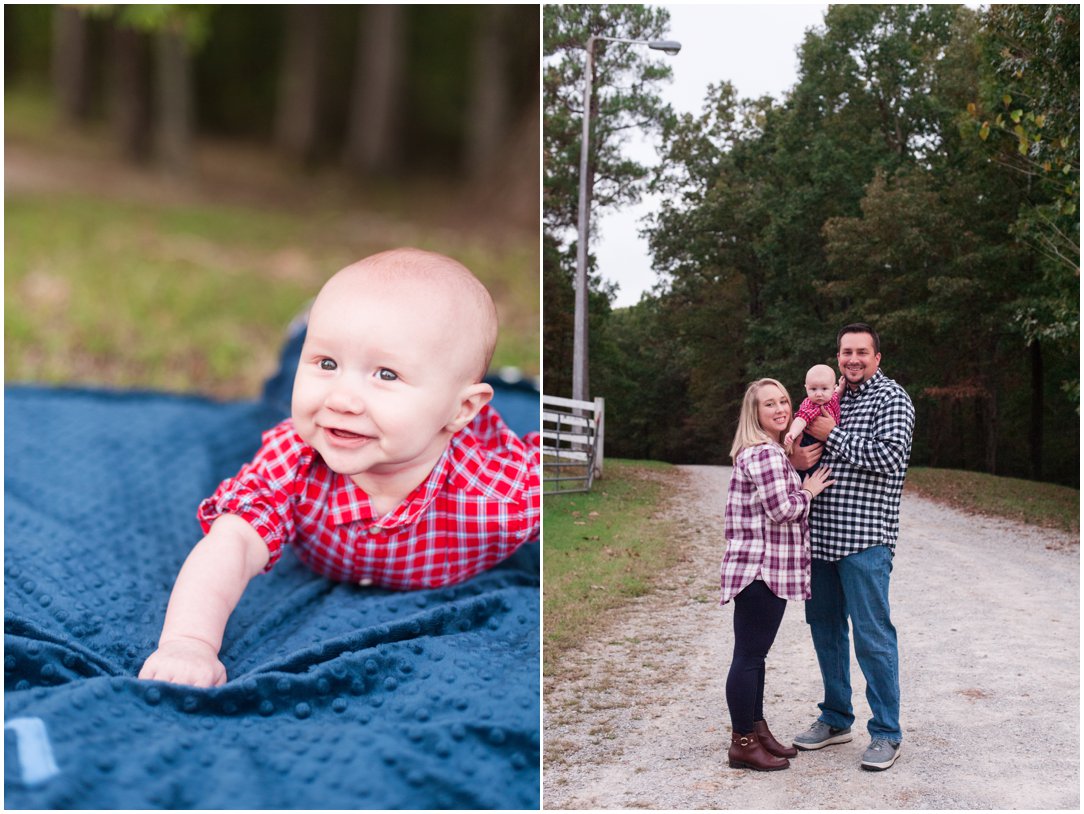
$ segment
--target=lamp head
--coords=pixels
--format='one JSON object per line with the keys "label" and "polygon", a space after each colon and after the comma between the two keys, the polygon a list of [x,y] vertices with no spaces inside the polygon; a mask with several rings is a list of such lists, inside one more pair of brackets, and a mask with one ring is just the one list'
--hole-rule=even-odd
{"label": "lamp head", "polygon": [[672,40],[653,40],[648,43],[649,47],[656,50],[660,50],[669,55],[675,55],[679,53],[682,47],[679,42]]}

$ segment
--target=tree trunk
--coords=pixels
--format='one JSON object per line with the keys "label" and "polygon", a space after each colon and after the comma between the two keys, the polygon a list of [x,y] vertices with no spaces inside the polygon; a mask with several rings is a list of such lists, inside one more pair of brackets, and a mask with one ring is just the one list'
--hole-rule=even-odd
{"label": "tree trunk", "polygon": [[52,70],[55,95],[62,120],[70,124],[84,123],[89,117],[91,106],[91,81],[89,53],[89,23],[80,11],[74,8],[57,5],[53,12],[53,37]]}
{"label": "tree trunk", "polygon": [[275,144],[290,157],[309,166],[315,161],[318,150],[320,109],[321,58],[325,48],[327,7],[316,5],[309,6],[293,5],[286,9],[286,41],[284,62],[281,69],[275,130]]}
{"label": "tree trunk", "polygon": [[111,25],[109,30],[110,54],[110,75],[109,116],[123,155],[127,161],[141,164],[149,162],[152,152],[151,74],[147,36],[131,28]]}
{"label": "tree trunk", "polygon": [[989,474],[996,475],[997,471],[998,412],[998,402],[996,390],[990,389],[986,399],[986,436],[985,440],[986,452],[986,470]]}
{"label": "tree trunk", "polygon": [[182,33],[164,29],[156,35],[158,86],[158,145],[160,157],[167,170],[177,174],[187,174],[191,167],[192,136],[191,63],[187,44]]}
{"label": "tree trunk", "polygon": [[1043,407],[1044,403],[1043,392],[1043,362],[1041,346],[1039,341],[1036,337],[1029,345],[1031,361],[1031,411],[1029,436],[1030,466],[1032,479],[1041,480],[1043,473]]}
{"label": "tree trunk", "polygon": [[404,27],[402,7],[397,5],[371,5],[362,7],[359,16],[359,27],[347,137],[344,160],[348,168],[362,175],[389,174],[398,163],[399,108],[404,64]]}
{"label": "tree trunk", "polygon": [[508,7],[503,5],[487,5],[477,7],[481,12],[474,44],[471,101],[466,127],[467,133],[465,168],[469,177],[476,182],[491,174],[508,130],[510,91],[507,71],[508,55],[508,38],[505,33],[506,23],[509,17]]}

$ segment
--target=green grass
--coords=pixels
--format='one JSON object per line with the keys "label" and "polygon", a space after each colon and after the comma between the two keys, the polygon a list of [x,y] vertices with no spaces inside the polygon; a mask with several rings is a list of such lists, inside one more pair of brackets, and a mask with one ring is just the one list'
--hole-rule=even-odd
{"label": "green grass", "polygon": [[604,479],[596,480],[592,493],[546,496],[544,503],[544,670],[548,675],[563,651],[585,641],[597,628],[601,617],[651,589],[653,579],[681,554],[667,523],[652,517],[666,500],[665,478],[671,467],[667,463],[606,460]]}
{"label": "green grass", "polygon": [[[138,204],[73,195],[9,195],[5,205],[5,380],[104,385],[206,393],[225,398],[253,397],[275,367],[285,328],[335,270],[383,246],[335,238],[318,222],[271,211],[208,205]],[[454,247],[423,239],[416,244],[462,257],[482,280],[499,289],[503,324],[493,366],[515,366],[534,376],[538,371],[537,277],[530,281],[532,247],[520,244],[497,249],[464,239]],[[518,283],[495,284],[514,270]]]}
{"label": "green grass", "polygon": [[906,491],[967,512],[998,517],[1079,534],[1080,499],[1079,490],[1057,485],[967,471],[915,467],[908,470],[905,486]]}
{"label": "green grass", "polygon": [[203,393],[222,398],[252,398],[275,368],[286,327],[334,271],[368,254],[395,245],[411,245],[448,254],[464,262],[491,289],[502,321],[493,367],[514,366],[531,376],[539,373],[539,269],[537,234],[463,216],[449,227],[455,196],[405,186],[397,192],[410,210],[374,198],[351,197],[332,181],[287,172],[272,155],[247,148],[208,146],[201,175],[185,183],[166,182],[152,170],[138,171],[120,162],[104,126],[78,131],[56,126],[56,114],[41,93],[5,92],[6,173],[10,176],[5,199],[5,381],[90,385]]}

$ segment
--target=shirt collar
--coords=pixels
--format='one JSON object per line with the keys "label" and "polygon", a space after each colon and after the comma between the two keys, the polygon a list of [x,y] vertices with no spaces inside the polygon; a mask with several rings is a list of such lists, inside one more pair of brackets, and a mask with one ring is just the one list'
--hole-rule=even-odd
{"label": "shirt collar", "polygon": [[371,522],[376,519],[372,506],[367,493],[353,482],[348,476],[336,473],[334,477],[334,487],[331,494],[331,501],[330,520],[336,526],[359,521]]}
{"label": "shirt collar", "polygon": [[857,398],[863,395],[869,390],[875,389],[880,383],[884,376],[879,367],[875,374],[864,382],[857,388],[853,389],[848,386],[845,391],[849,398]]}
{"label": "shirt collar", "polygon": [[377,524],[381,529],[388,530],[415,523],[444,489],[479,490],[499,499],[500,495],[489,487],[495,475],[490,470],[480,442],[471,433],[462,431],[454,435],[427,478],[420,484],[394,509],[382,517],[376,517],[367,493],[347,476],[339,475],[332,497],[331,522],[337,525],[360,521]]}

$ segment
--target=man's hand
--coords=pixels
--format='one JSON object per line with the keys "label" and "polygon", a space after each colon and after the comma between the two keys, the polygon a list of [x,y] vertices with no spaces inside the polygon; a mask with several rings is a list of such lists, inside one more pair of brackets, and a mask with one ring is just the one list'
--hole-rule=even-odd
{"label": "man's hand", "polygon": [[161,642],[159,647],[145,662],[139,674],[140,679],[165,681],[171,683],[202,687],[220,686],[227,681],[226,670],[219,660],[217,652],[207,643],[195,638],[179,638]]}
{"label": "man's hand", "polygon": [[823,444],[819,443],[815,443],[804,447],[800,446],[794,449],[793,453],[788,457],[792,465],[799,472],[808,470],[815,466],[819,461],[823,452]]}
{"label": "man's hand", "polygon": [[825,442],[833,429],[837,426],[834,420],[822,406],[820,415],[811,423],[806,427],[805,431],[819,441]]}

